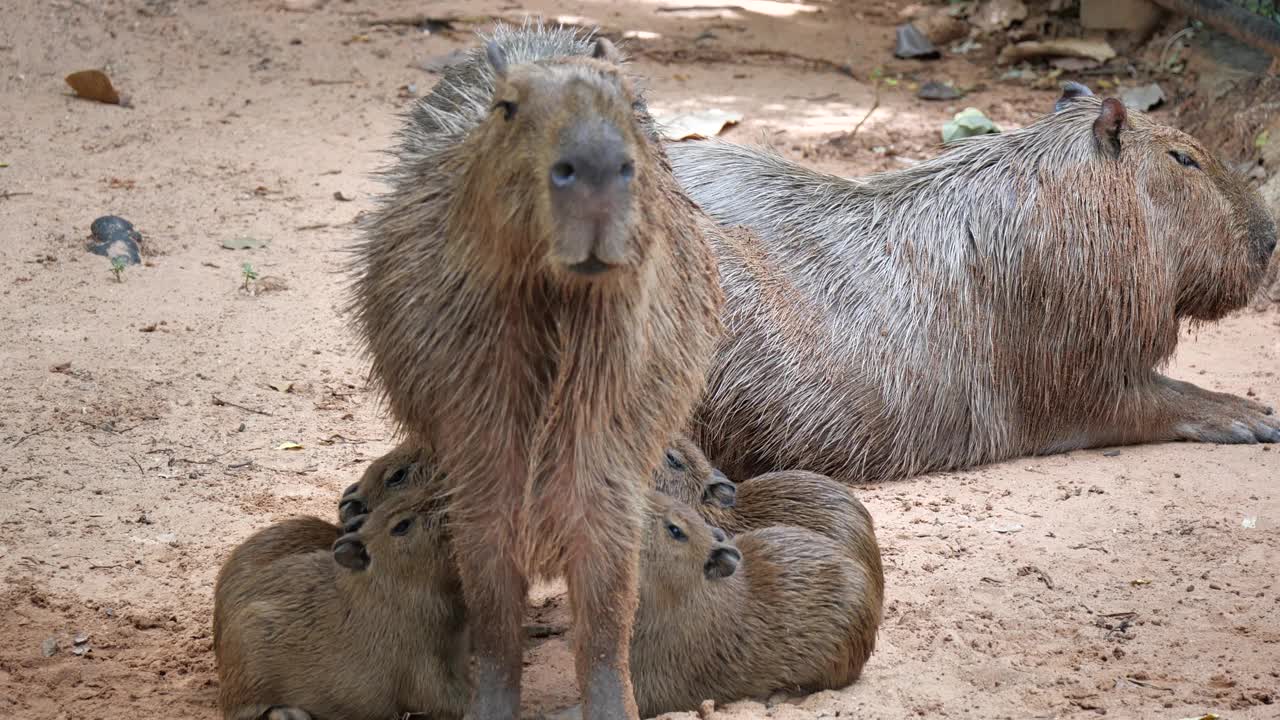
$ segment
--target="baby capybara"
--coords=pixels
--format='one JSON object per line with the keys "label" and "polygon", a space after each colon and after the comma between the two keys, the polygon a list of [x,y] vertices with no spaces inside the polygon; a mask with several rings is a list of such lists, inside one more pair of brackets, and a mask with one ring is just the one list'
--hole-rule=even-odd
{"label": "baby capybara", "polygon": [[359,481],[346,488],[339,502],[339,522],[344,524],[356,517],[369,513],[389,493],[408,488],[420,488],[414,492],[422,492],[421,488],[434,487],[439,494],[444,492],[444,478],[440,476],[428,453],[409,444],[401,444],[371,462]]}
{"label": "baby capybara", "polygon": [[654,473],[656,490],[689,505],[709,524],[733,536],[749,531],[782,525],[801,527],[822,535],[842,546],[850,558],[867,569],[871,580],[869,599],[878,608],[882,606],[884,586],[882,560],[871,515],[849,486],[824,476],[805,471],[779,471],[751,478],[735,485],[722,473],[711,465],[698,446],[685,436],[677,436],[669,446],[667,462]]}
{"label": "baby capybara", "polygon": [[388,178],[390,189],[371,215],[357,257],[352,309],[391,414],[412,444],[430,451],[447,481],[454,546],[471,618],[477,692],[468,714],[476,720],[513,719],[519,715],[525,597],[530,579],[565,575],[572,604],[577,677],[588,720],[636,718],[627,661],[636,597],[636,571],[649,475],[662,457],[663,442],[688,422],[719,334],[720,288],[706,234],[718,230],[678,189],[639,96],[608,40],[590,40],[567,28],[503,27],[413,109]]}
{"label": "baby capybara", "polygon": [[723,533],[707,525],[690,507],[662,494],[653,493],[649,528],[641,564],[641,591],[630,663],[640,710],[646,718],[663,712],[696,710],[704,699],[726,702],[767,695],[778,689],[806,692],[845,687],[856,680],[873,649],[881,615],[880,599],[873,591],[875,581],[869,569],[849,558],[841,547],[824,536],[802,528],[781,526],[745,532],[726,544]]}
{"label": "baby capybara", "polygon": [[[411,712],[428,712],[434,717],[461,718],[470,696],[466,618],[460,580],[446,554],[437,551],[448,542],[440,507],[408,493],[377,507],[358,531],[340,536],[326,549],[278,555],[268,540],[281,534],[283,525],[258,532],[233,551],[220,572],[215,589],[214,642],[219,674],[219,703],[225,720],[320,720],[328,718],[383,720]],[[261,553],[276,554],[273,560],[260,562]]]}
{"label": "baby capybara", "polygon": [[1176,440],[1243,443],[1280,441],[1280,417],[1256,402],[1170,379],[1158,371],[1175,352],[1181,320],[1212,321],[1247,303],[1276,244],[1276,228],[1255,191],[1190,136],[1074,84],[1065,91],[1057,112],[1020,129],[960,141],[938,157],[904,169],[852,181],[810,170],[769,152],[716,141],[674,144],[668,149],[678,178],[692,198],[721,223],[755,231],[715,238],[726,302],[727,339],[719,349],[698,415],[696,440],[730,477],[748,477],[772,470],[801,469],[827,474],[842,482],[873,481],[1084,447]]}

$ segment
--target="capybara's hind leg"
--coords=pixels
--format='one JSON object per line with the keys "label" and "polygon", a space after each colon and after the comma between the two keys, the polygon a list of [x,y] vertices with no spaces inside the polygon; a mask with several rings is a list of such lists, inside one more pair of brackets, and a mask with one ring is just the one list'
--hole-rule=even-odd
{"label": "capybara's hind leg", "polygon": [[628,517],[622,513],[611,513],[611,527],[588,527],[570,551],[567,574],[575,637],[575,666],[582,698],[584,720],[637,720],[638,714],[630,674],[629,654],[633,620],[637,606],[640,529],[639,508]]}
{"label": "capybara's hind leg", "polygon": [[502,530],[511,519],[500,517],[490,520],[498,529],[461,523],[454,531],[457,561],[462,581],[473,653],[475,694],[466,715],[468,720],[517,720],[520,716],[520,688],[524,635],[522,622],[527,590],[526,582],[517,561],[512,533]]}

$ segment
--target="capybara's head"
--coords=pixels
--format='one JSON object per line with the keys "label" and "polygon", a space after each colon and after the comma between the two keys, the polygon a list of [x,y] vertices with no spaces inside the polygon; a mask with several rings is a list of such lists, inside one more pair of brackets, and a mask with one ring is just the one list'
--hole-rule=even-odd
{"label": "capybara's head", "polygon": [[708,525],[688,504],[653,491],[649,497],[648,522],[645,532],[645,544],[643,554],[641,588],[642,596],[672,602],[690,592],[696,592],[703,584],[732,576],[736,571],[741,560],[739,549],[727,543],[725,532]]}
{"label": "capybara's head", "polygon": [[655,489],[694,507],[700,504],[719,509],[729,509],[736,505],[736,486],[721,472],[712,466],[699,446],[683,434],[673,439],[667,448],[663,459],[654,472]]}
{"label": "capybara's head", "polygon": [[339,521],[344,524],[355,517],[369,513],[387,493],[420,484],[430,472],[429,463],[424,453],[403,444],[373,461],[366,469],[360,480],[345,490],[339,503]]}
{"label": "capybara's head", "polygon": [[495,204],[491,211],[509,228],[526,227],[527,232],[501,237],[502,243],[527,243],[531,246],[490,248],[520,262],[545,263],[554,276],[590,281],[643,261],[647,234],[632,231],[639,217],[635,195],[652,168],[647,139],[637,120],[638,94],[620,70],[618,51],[607,39],[599,38],[592,57],[567,57],[509,66],[503,49],[491,41],[485,51],[495,73],[495,86],[489,113],[478,130],[474,170],[488,186],[484,201]]}
{"label": "capybara's head", "polygon": [[417,572],[449,555],[445,546],[447,540],[443,504],[435,497],[428,495],[425,488],[415,488],[404,493],[388,497],[368,514],[353,518],[343,527],[344,533],[333,544],[334,559],[337,564],[357,574],[372,570],[381,576],[391,573],[399,577]]}
{"label": "capybara's head", "polygon": [[[1103,215],[1130,212],[1136,215],[1122,232],[1145,233],[1164,258],[1176,288],[1176,315],[1210,321],[1246,304],[1263,275],[1277,240],[1276,228],[1258,193],[1194,138],[1174,128],[1156,123],[1144,114],[1127,109],[1117,98],[1098,99],[1083,85],[1068,83],[1055,109],[1083,138],[1062,144],[1060,152],[1087,156],[1084,161],[1117,170],[1092,174],[1093,178],[1112,178],[1113,182],[1090,183],[1062,189],[1077,195],[1079,213]],[[1075,252],[1095,252],[1094,248],[1077,248]],[[1119,239],[1099,238],[1100,243],[1115,242]],[[1125,201],[1136,189],[1136,198]]]}

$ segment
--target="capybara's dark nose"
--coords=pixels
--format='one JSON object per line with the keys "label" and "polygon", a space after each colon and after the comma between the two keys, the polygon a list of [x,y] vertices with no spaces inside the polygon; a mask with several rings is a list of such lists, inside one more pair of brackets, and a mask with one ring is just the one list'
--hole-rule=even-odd
{"label": "capybara's dark nose", "polygon": [[346,524],[353,519],[359,517],[364,516],[368,511],[367,505],[363,499],[359,497],[354,497],[343,500],[339,506],[339,518],[341,523]]}
{"label": "capybara's dark nose", "polygon": [[[575,123],[562,133],[559,156],[551,166],[549,176],[552,189],[558,193],[572,193],[588,203],[600,192],[610,195],[625,194],[635,169],[624,140],[618,130],[609,123],[597,121]],[[608,200],[614,198],[598,198]]]}
{"label": "capybara's dark nose", "polygon": [[712,580],[725,578],[734,574],[741,560],[741,554],[737,549],[731,546],[719,546],[712,550],[709,558],[704,566],[704,573],[707,579]]}

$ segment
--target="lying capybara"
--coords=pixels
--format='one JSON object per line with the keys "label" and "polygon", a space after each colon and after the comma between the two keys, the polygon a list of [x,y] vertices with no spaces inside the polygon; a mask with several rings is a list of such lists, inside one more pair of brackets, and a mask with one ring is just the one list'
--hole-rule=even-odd
{"label": "lying capybara", "polygon": [[441,494],[444,490],[444,479],[439,476],[436,466],[425,451],[406,443],[399,446],[373,460],[362,475],[361,479],[345,489],[339,503],[339,522],[345,524],[354,518],[369,513],[390,492],[408,488],[436,487]]}
{"label": "lying capybara", "polygon": [[1212,321],[1247,303],[1276,244],[1276,229],[1255,192],[1190,136],[1074,85],[1064,94],[1059,111],[1022,129],[968,139],[910,168],[852,180],[815,172],[766,151],[713,141],[674,144],[668,149],[677,177],[691,197],[721,223],[755,231],[714,237],[726,299],[727,338],[718,351],[697,417],[697,439],[713,462],[733,478],[795,468],[827,474],[842,482],[874,481],[1084,447],[1160,441],[1269,442],[1280,440],[1280,418],[1258,403],[1176,381],[1156,372],[1174,353],[1181,320]]}
{"label": "lying capybara", "polygon": [[283,524],[257,533],[233,551],[219,574],[215,591],[214,642],[219,674],[219,705],[226,720],[302,720],[332,718],[382,720],[411,712],[427,712],[433,716],[461,718],[470,696],[466,618],[460,580],[447,555],[438,551],[448,543],[442,510],[409,493],[377,508],[358,531],[340,536],[328,548],[278,556],[261,563],[260,554],[275,552],[268,539],[283,534]]}
{"label": "lying capybara", "polygon": [[476,718],[514,718],[519,715],[523,606],[530,578],[564,575],[573,607],[576,670],[588,718],[636,718],[627,665],[645,493],[666,439],[686,424],[699,395],[719,332],[720,292],[707,234],[716,226],[680,193],[638,95],[608,40],[582,37],[569,28],[503,27],[414,107],[388,178],[390,189],[370,218],[357,255],[352,310],[391,413],[412,444],[429,450],[447,479],[454,546],[471,617],[477,692],[469,713]]}
{"label": "lying capybara", "polygon": [[653,492],[649,529],[641,564],[640,601],[630,662],[640,711],[645,718],[664,712],[697,710],[704,699],[725,702],[766,695],[778,689],[806,692],[845,687],[856,680],[873,649],[881,614],[880,599],[871,591],[875,582],[868,568],[850,559],[839,545],[823,536],[803,528],[779,526],[742,533],[727,545],[724,534],[706,524],[691,508],[669,497]]}
{"label": "lying capybara", "polygon": [[868,599],[877,609],[877,617],[883,602],[884,581],[881,555],[871,515],[849,487],[822,475],[805,471],[782,471],[763,474],[734,485],[725,475],[711,465],[696,444],[683,435],[672,441],[668,462],[655,471],[655,489],[689,505],[709,524],[733,536],[744,532],[782,525],[801,527],[822,535],[843,547],[849,557],[867,569],[870,580]]}

